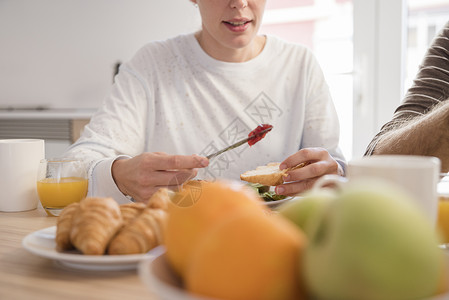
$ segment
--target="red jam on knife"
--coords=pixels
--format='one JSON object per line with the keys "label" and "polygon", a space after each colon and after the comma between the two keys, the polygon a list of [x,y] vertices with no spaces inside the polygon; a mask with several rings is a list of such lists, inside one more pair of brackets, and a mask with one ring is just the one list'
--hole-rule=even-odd
{"label": "red jam on knife", "polygon": [[[248,136],[250,138],[248,141],[249,146],[251,146],[253,145],[265,137],[265,136],[273,127],[272,125],[266,124],[259,124],[257,128],[250,132]],[[263,131],[266,130],[268,130],[267,131],[261,134],[258,134]]]}

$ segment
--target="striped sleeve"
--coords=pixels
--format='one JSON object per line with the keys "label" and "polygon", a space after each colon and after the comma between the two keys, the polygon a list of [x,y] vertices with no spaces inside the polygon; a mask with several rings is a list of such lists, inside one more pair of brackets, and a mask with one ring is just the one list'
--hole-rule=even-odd
{"label": "striped sleeve", "polygon": [[372,155],[376,145],[383,135],[392,130],[405,124],[416,117],[424,115],[436,105],[444,101],[448,100],[449,94],[449,21],[434,39],[423,60],[412,86],[408,91],[401,105],[397,108],[391,121],[382,126],[381,131],[375,136],[366,149],[365,155]]}

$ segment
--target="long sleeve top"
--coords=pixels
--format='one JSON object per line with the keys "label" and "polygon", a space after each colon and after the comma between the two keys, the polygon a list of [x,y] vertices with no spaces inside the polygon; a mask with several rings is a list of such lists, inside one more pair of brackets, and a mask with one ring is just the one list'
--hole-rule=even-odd
{"label": "long sleeve top", "polygon": [[211,180],[225,178],[238,180],[241,173],[268,162],[280,162],[303,147],[323,147],[344,167],[345,161],[339,147],[339,121],[326,82],[317,61],[308,49],[300,45],[288,43],[273,36],[268,36],[263,51],[252,60],[241,63],[232,63],[215,60],[204,52],[192,33],[162,41],[152,42],[141,48],[132,59],[121,66],[110,94],[85,128],[79,140],[71,146],[66,154],[84,160],[89,170],[89,188],[88,195],[109,196],[121,203],[130,201],[117,188],[111,174],[111,167],[114,160],[123,156],[132,157],[145,152],[162,152],[186,155],[193,154],[208,155],[245,137],[259,124],[266,123],[273,125],[274,129],[262,140],[253,146],[242,146],[211,160],[208,167],[200,170],[198,178]]}
{"label": "long sleeve top", "polygon": [[379,133],[373,139],[368,146],[365,155],[372,155],[378,142],[385,134],[394,129],[404,125],[416,117],[424,115],[437,105],[443,101],[447,101],[449,97],[449,21],[434,39],[423,60],[412,86],[408,91],[402,103],[396,110],[392,120],[383,125]]}

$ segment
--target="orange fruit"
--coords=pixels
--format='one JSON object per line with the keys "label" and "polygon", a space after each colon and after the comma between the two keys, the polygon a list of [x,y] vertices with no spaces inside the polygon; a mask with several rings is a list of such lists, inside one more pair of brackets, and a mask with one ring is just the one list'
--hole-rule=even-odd
{"label": "orange fruit", "polygon": [[260,197],[250,187],[237,183],[220,181],[212,182],[207,182],[201,181],[193,184],[189,184],[176,194],[171,203],[168,210],[169,215],[165,229],[165,243],[167,258],[173,269],[182,277],[185,272],[187,263],[190,259],[194,247],[205,233],[215,225],[228,218],[240,211],[252,211],[257,212],[262,215],[267,209],[264,205]]}
{"label": "orange fruit", "polygon": [[264,300],[305,299],[300,271],[301,257],[306,245],[306,238],[302,231],[290,222],[279,216],[275,215],[270,216],[251,213],[243,213],[223,222],[207,233],[196,246],[185,276],[186,289],[192,293],[215,298],[233,300],[244,300],[253,299]]}

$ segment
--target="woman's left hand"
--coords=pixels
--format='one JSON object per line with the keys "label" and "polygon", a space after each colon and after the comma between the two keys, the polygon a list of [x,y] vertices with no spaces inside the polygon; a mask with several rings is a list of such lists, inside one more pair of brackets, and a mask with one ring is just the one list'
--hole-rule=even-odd
{"label": "woman's left hand", "polygon": [[282,169],[291,168],[299,164],[305,162],[309,164],[304,167],[300,168],[288,172],[286,177],[284,179],[284,184],[277,186],[275,190],[276,194],[283,195],[295,195],[311,188],[319,177],[328,174],[332,174],[343,175],[343,170],[336,160],[332,157],[326,149],[320,148],[305,148],[300,150],[283,161],[280,166],[281,171]]}

